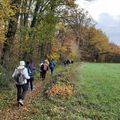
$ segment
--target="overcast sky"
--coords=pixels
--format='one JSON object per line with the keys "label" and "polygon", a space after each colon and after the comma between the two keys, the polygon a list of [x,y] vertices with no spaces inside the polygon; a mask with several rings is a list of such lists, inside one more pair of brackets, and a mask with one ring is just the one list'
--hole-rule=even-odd
{"label": "overcast sky", "polygon": [[102,29],[102,31],[104,31],[108,37],[110,41],[116,43],[114,44],[120,45],[120,0],[93,0],[92,2],[88,2],[84,0],[77,0],[78,5],[88,11],[89,13],[92,17],[97,23],[97,26],[95,27]]}

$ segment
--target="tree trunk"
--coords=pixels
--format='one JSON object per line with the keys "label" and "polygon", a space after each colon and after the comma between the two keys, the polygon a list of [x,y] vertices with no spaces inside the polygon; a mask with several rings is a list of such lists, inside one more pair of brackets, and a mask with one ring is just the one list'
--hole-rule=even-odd
{"label": "tree trunk", "polygon": [[[13,43],[17,28],[17,23],[19,16],[19,11],[18,9],[16,13],[15,16],[12,17],[14,18],[9,21],[8,29],[5,36],[6,38],[6,39],[3,46],[2,53],[0,61],[1,65],[6,66],[8,66],[10,56],[11,46]],[[21,0],[13,0],[11,4],[12,5],[16,4],[16,7],[19,8],[20,4],[21,4]]]}
{"label": "tree trunk", "polygon": [[32,22],[31,23],[31,27],[34,27],[36,23],[37,19],[37,15],[40,7],[40,2],[38,0],[35,7],[35,9]]}

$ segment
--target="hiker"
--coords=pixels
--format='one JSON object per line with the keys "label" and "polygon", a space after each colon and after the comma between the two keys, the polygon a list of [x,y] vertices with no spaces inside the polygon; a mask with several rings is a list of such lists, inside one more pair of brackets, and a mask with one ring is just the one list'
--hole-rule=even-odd
{"label": "hiker", "polygon": [[71,60],[71,64],[75,63],[73,62],[75,61]]}
{"label": "hiker", "polygon": [[49,66],[49,60],[46,59],[45,61]]}
{"label": "hiker", "polygon": [[47,69],[48,71],[48,65],[46,60],[41,64],[40,68],[41,76],[42,80],[45,80]]}
{"label": "hiker", "polygon": [[49,63],[49,67],[51,71],[51,76],[53,76],[55,65],[54,59],[52,59]]}
{"label": "hiker", "polygon": [[29,87],[29,83],[30,85],[31,92],[33,89],[33,83],[34,79],[35,67],[33,66],[32,59],[29,63],[29,61],[26,61],[26,67],[28,71],[28,73],[30,77],[30,79],[27,79],[27,90]]}
{"label": "hiker", "polygon": [[28,71],[26,67],[25,66],[25,62],[24,61],[20,61],[20,62],[19,66],[15,69],[13,74],[12,75],[12,76],[15,80],[16,81],[17,93],[17,98],[18,104],[22,105],[23,107],[23,101],[26,95],[27,91],[27,79],[30,79],[30,76],[28,75]]}
{"label": "hiker", "polygon": [[40,71],[40,78],[42,78],[42,70],[41,67],[42,69],[41,65],[42,66],[44,62],[42,60],[39,65]]}
{"label": "hiker", "polygon": [[64,66],[66,66],[67,62],[66,64],[66,60],[64,60],[63,64],[64,62]]}
{"label": "hiker", "polygon": [[70,64],[70,60],[68,58],[66,61],[67,66],[68,65]]}

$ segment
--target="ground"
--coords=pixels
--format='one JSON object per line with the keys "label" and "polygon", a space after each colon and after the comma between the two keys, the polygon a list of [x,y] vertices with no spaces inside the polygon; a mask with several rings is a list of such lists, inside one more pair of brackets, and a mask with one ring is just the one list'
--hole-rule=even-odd
{"label": "ground", "polygon": [[[7,103],[10,106],[3,106],[0,99],[0,103],[2,107],[2,108],[0,112],[0,120],[119,120],[120,118],[120,93],[119,95],[120,89],[120,72],[119,67],[120,69],[120,64],[116,64],[84,63],[79,63],[79,65],[77,64],[71,65],[68,67],[62,68],[61,70],[57,71],[58,75],[57,74],[55,78],[54,84],[51,84],[48,80],[44,83],[42,85],[42,82],[38,81],[36,83],[36,89],[32,93],[29,91],[27,99],[24,107],[17,107],[15,104],[15,99],[12,100],[12,104]],[[46,94],[46,93],[50,93],[51,94]],[[5,99],[9,99],[8,97]]]}
{"label": "ground", "polygon": [[42,90],[41,83],[39,82],[40,83],[37,82],[36,86],[35,84],[35,90],[31,91],[33,92],[30,91],[29,90],[25,100],[25,105],[23,106],[19,106],[18,108],[18,106],[15,99],[11,103],[9,106],[9,109],[8,106],[0,111],[0,115],[3,115],[1,116],[0,116],[0,120],[19,120],[23,119],[22,116],[26,110],[27,111],[29,109],[29,105],[35,100],[34,98],[38,96]]}

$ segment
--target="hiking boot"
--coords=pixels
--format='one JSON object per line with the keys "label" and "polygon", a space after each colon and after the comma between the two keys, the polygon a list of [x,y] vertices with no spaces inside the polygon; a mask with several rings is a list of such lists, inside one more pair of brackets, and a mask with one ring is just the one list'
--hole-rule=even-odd
{"label": "hiking boot", "polygon": [[23,105],[23,100],[21,99],[20,98],[19,103],[22,107]]}
{"label": "hiking boot", "polygon": [[30,91],[34,91],[36,89],[34,88]]}

